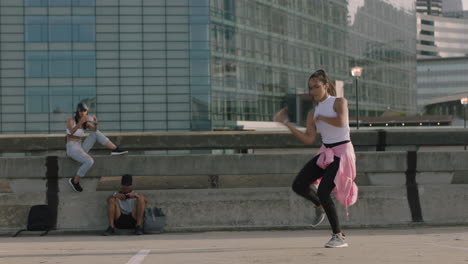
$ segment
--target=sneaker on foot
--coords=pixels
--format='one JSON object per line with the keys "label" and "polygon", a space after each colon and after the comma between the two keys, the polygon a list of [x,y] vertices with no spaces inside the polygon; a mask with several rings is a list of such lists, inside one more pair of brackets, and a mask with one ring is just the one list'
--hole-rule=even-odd
{"label": "sneaker on foot", "polygon": [[115,228],[109,226],[102,235],[105,236],[110,236],[115,234]]}
{"label": "sneaker on foot", "polygon": [[126,154],[129,152],[126,150],[120,149],[118,146],[116,149],[112,150],[111,155],[121,155]]}
{"label": "sneaker on foot", "polygon": [[70,178],[68,181],[72,189],[77,192],[82,192],[83,190],[83,189],[79,183],[80,182],[76,183],[74,182],[74,178]]}
{"label": "sneaker on foot", "polygon": [[348,245],[345,241],[344,235],[340,234],[333,234],[332,237],[325,245],[326,248],[335,248],[348,247]]}
{"label": "sneaker on foot", "polygon": [[134,234],[137,235],[141,235],[145,234],[143,232],[143,228],[140,226],[136,226]]}
{"label": "sneaker on foot", "polygon": [[311,226],[314,227],[315,227],[322,223],[325,218],[325,213],[323,208],[321,207],[315,207],[315,216],[312,222]]}

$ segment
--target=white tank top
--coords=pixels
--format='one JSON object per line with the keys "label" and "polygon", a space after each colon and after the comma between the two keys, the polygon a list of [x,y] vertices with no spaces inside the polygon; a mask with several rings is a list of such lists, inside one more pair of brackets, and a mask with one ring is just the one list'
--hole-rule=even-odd
{"label": "white tank top", "polygon": [[[350,132],[349,123],[347,122],[345,126],[339,127],[333,126],[321,120],[316,122],[317,131],[321,134],[323,144],[331,144],[347,140],[350,140]],[[326,117],[330,117],[332,118],[337,117],[337,113],[335,112],[333,108],[336,98],[335,96],[330,96],[322,102],[321,102],[316,106],[314,114],[314,118],[319,115]]]}
{"label": "white tank top", "polygon": [[[67,135],[70,135],[78,137],[84,137],[85,135],[84,130],[81,128],[77,129],[73,135],[71,133],[69,129],[67,127],[66,131]],[[76,123],[74,123],[75,125],[76,127]]]}

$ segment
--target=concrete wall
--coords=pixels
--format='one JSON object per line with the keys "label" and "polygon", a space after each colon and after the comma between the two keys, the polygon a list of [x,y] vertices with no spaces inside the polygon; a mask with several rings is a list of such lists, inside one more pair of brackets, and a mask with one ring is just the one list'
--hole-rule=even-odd
{"label": "concrete wall", "polygon": [[[9,232],[25,226],[28,209],[31,205],[46,203],[51,191],[47,186],[52,186],[54,182],[58,183],[57,230],[100,230],[106,227],[106,199],[119,185],[119,175],[129,173],[135,176],[134,187],[148,197],[151,206],[162,207],[167,216],[166,231],[196,230],[287,228],[306,228],[313,215],[312,205],[293,193],[289,187],[295,175],[314,154],[234,154],[230,155],[188,155],[94,156],[96,163],[82,182],[85,192],[75,194],[66,183],[67,178],[72,177],[78,167],[77,163],[65,157],[0,157],[0,213],[4,216],[0,221],[0,231]],[[468,152],[357,152],[359,201],[349,209],[349,220],[345,216],[345,207],[337,206],[343,227],[387,226],[417,224],[468,224],[468,162]],[[326,220],[322,228],[329,228]]]}

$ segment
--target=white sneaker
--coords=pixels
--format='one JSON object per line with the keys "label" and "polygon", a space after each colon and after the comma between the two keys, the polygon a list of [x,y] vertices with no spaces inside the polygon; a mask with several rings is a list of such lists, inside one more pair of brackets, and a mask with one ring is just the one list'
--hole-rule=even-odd
{"label": "white sneaker", "polygon": [[117,148],[111,151],[111,155],[121,155],[126,154],[129,152],[126,150],[124,150],[117,147]]}
{"label": "white sneaker", "polygon": [[335,248],[348,247],[348,245],[345,241],[344,235],[340,234],[333,234],[332,237],[325,245],[326,248]]}

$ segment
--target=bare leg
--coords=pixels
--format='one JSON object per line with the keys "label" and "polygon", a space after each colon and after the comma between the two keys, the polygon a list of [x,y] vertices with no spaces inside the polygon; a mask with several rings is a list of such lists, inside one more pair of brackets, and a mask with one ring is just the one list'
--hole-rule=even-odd
{"label": "bare leg", "polygon": [[118,201],[113,197],[112,196],[108,198],[108,222],[110,227],[115,228],[115,222],[120,216],[120,209],[118,205]]}
{"label": "bare leg", "polygon": [[144,213],[146,205],[146,203],[145,199],[141,194],[140,197],[136,202],[136,205],[133,211],[132,212],[132,216],[135,220],[136,218],[136,225],[141,227],[143,225]]}

